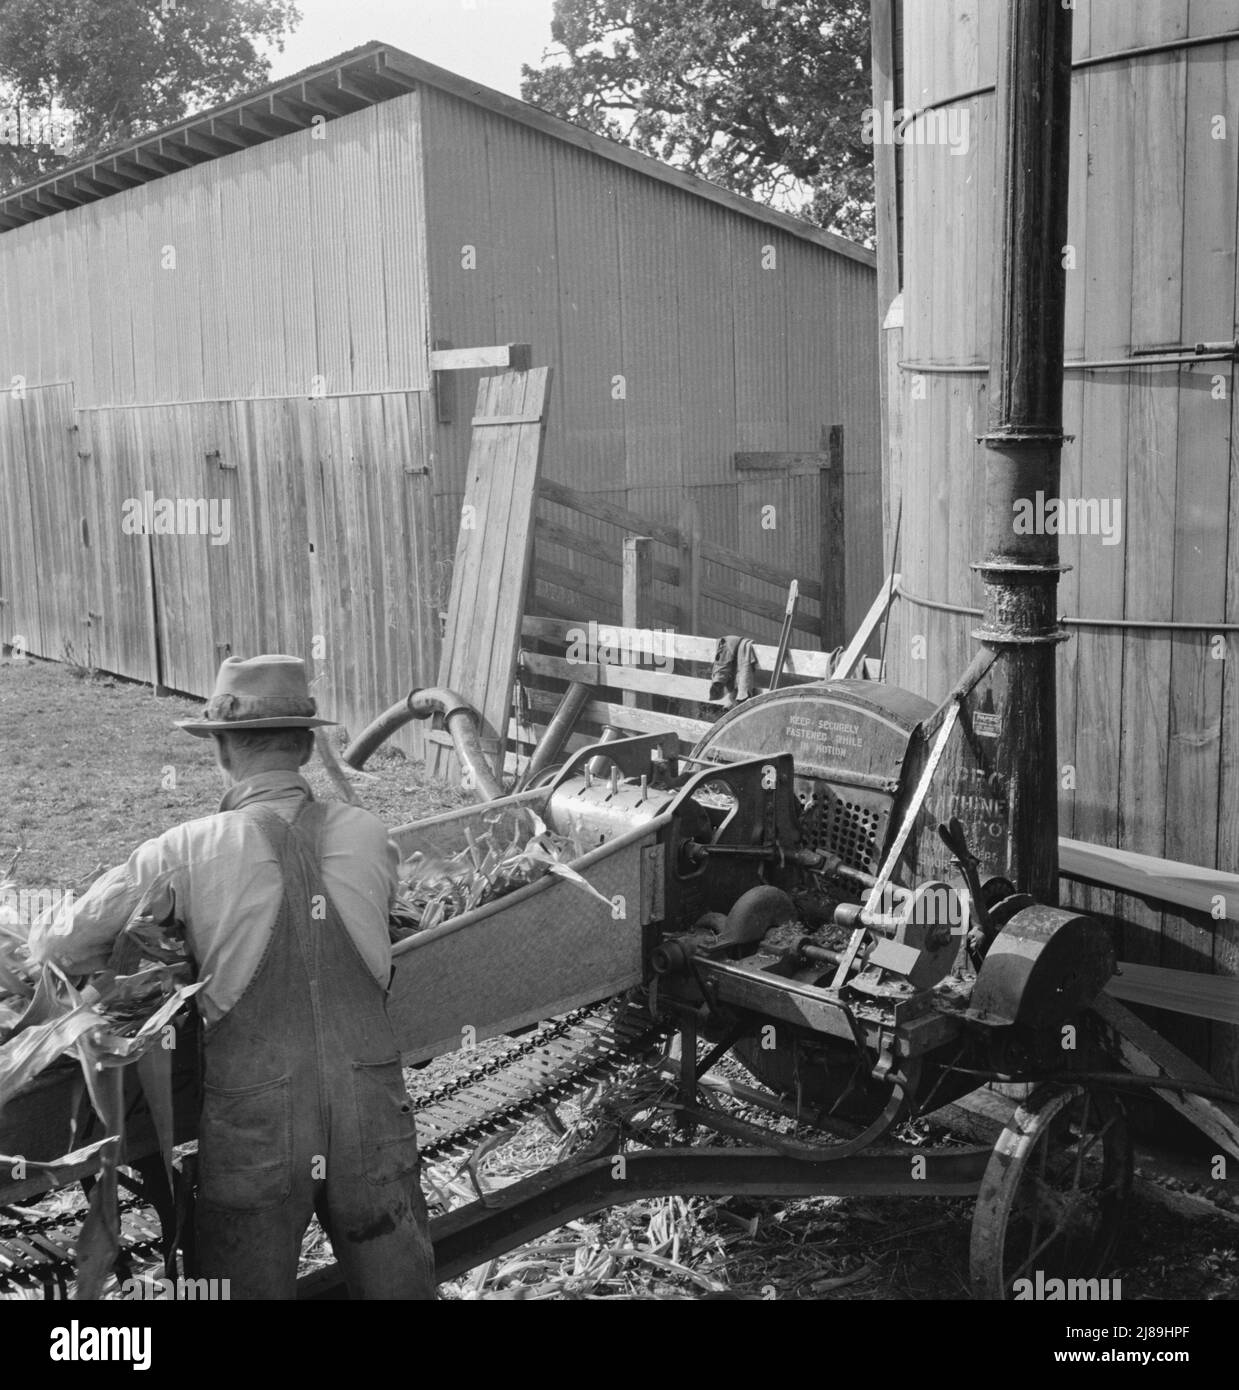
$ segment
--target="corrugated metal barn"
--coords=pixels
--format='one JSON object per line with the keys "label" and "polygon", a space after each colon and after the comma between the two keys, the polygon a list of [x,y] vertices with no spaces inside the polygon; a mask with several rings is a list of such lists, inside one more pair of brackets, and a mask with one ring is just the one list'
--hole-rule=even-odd
{"label": "corrugated metal barn", "polygon": [[[314,658],[321,705],[354,728],[411,685],[432,682],[459,518],[476,371],[435,382],[430,349],[522,342],[555,371],[544,475],[667,522],[694,501],[704,537],[799,574],[823,572],[814,477],[741,474],[736,452],[819,451],[824,429],[841,424],[845,438],[847,628],[856,623],[881,584],[876,277],[871,253],[692,178],[382,44],[373,44],[0,199],[0,611],[4,638],[188,693],[206,692],[221,654],[285,648]],[[122,525],[127,501],[157,528],[159,499],[215,501],[216,535],[129,534]],[[735,614],[707,601],[702,624],[723,633]],[[762,529],[765,503],[777,506],[775,529]]]}

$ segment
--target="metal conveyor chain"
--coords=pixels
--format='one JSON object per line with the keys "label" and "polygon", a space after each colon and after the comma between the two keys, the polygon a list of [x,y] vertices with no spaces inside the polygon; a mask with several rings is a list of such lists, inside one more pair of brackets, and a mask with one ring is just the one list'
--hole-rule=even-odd
{"label": "metal conveyor chain", "polygon": [[414,1097],[420,1148],[423,1158],[437,1158],[464,1153],[487,1137],[535,1116],[543,1105],[561,1100],[607,1075],[656,1042],[665,1031],[642,1007],[613,1000],[573,1012],[530,1035],[524,1044],[491,1059],[445,1085]]}
{"label": "metal conveyor chain", "polygon": [[[641,1007],[613,999],[568,1014],[531,1032],[521,1041],[437,1087],[414,1095],[421,1154],[430,1159],[463,1155],[486,1138],[533,1117],[548,1103],[559,1101],[605,1077],[655,1043],[666,1031]],[[82,1210],[33,1217],[13,1208],[0,1208],[0,1299],[19,1298],[41,1289],[46,1297],[66,1297],[74,1275],[74,1245]],[[121,1259],[137,1256],[157,1258],[160,1246],[159,1224],[140,1197],[129,1197],[121,1201]]]}

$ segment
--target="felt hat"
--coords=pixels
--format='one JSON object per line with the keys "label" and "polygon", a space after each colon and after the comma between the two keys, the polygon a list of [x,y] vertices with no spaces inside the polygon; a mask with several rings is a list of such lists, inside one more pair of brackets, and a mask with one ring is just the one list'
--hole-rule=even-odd
{"label": "felt hat", "polygon": [[334,723],[316,716],[316,702],[309,692],[304,662],[296,657],[277,654],[250,658],[228,657],[220,665],[214,690],[200,719],[176,721],[176,726],[197,737],[232,731],[301,728],[311,729]]}

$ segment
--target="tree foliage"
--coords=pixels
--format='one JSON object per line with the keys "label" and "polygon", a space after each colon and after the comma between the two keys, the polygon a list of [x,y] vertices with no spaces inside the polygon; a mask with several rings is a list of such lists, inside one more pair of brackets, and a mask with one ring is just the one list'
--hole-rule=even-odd
{"label": "tree foliage", "polygon": [[540,69],[523,66],[522,96],[550,112],[755,199],[778,206],[853,239],[873,243],[872,149],[862,139],[862,114],[871,103],[869,67],[869,7],[865,0],[555,0],[551,47]]}
{"label": "tree foliage", "polygon": [[269,80],[270,64],[258,49],[265,40],[282,50],[282,37],[301,19],[294,0],[0,0],[0,112],[4,142],[0,144],[0,186],[18,184],[88,154],[137,136],[224,101]]}

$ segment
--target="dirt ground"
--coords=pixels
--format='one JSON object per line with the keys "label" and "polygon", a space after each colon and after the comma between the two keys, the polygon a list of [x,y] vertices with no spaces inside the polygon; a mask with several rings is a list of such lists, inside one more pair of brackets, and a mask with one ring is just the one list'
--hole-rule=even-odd
{"label": "dirt ground", "polygon": [[[862,1300],[966,1298],[970,1201],[823,1198],[792,1201],[667,1198],[618,1208],[572,1224],[443,1288],[445,1298],[690,1298],[725,1289],[753,1298]],[[0,658],[0,878],[11,860],[17,887],[81,891],[102,869],[122,861],[140,841],[175,823],[214,811],[222,788],[208,741],[188,738],[171,721],[199,712],[199,703],[155,696],[150,689],[62,665]],[[1239,1299],[1239,1205],[1216,1185],[1207,1190],[1192,1180],[1200,1165],[1153,1163],[1147,1158],[1112,1275],[1122,1279],[1123,1299]],[[399,754],[383,750],[352,781],[364,805],[394,826],[462,803],[462,793],[433,783]],[[555,1156],[563,1141],[539,1120],[528,1125],[477,1165],[483,1186],[498,1187],[532,1173]],[[461,1196],[470,1186],[457,1167],[431,1169],[431,1179]],[[317,758],[306,773],[320,798],[338,795]],[[312,1233],[306,1248],[307,1268],[330,1258],[322,1233]],[[579,1114],[576,1104],[560,1107],[560,1119],[571,1126]]]}

